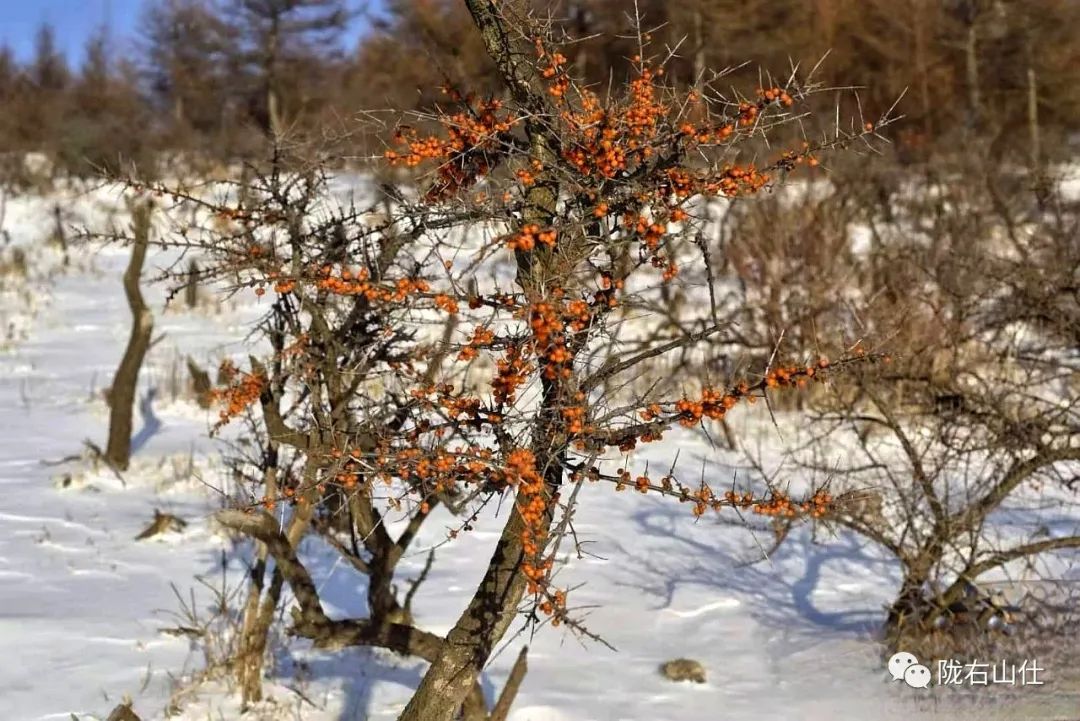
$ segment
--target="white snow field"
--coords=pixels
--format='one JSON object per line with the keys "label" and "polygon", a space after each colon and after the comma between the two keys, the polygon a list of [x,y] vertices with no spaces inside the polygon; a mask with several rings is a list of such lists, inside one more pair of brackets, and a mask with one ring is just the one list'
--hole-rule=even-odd
{"label": "white snow field", "polygon": [[[94,474],[78,463],[44,465],[81,451],[84,439],[105,443],[106,414],[99,390],[108,384],[127,339],[129,316],[120,283],[126,250],[75,248],[67,272],[31,281],[38,308],[24,337],[0,354],[0,721],[101,720],[126,695],[144,720],[164,718],[170,699],[182,688],[172,719],[207,721],[240,718],[237,699],[218,683],[190,684],[203,659],[192,640],[161,632],[178,623],[179,595],[207,613],[212,587],[239,587],[247,548],[236,548],[207,521],[220,504],[220,450],[207,436],[212,414],[167,393],[168,371],[179,353],[211,366],[226,354],[246,353],[245,322],[258,310],[256,301],[200,313],[161,312],[163,293],[155,289],[155,335],[166,334],[152,351],[140,381],[143,391],[133,467],[119,480],[106,468]],[[695,522],[688,506],[651,496],[591,486],[584,488],[574,529],[590,556],[569,558],[558,583],[573,588],[568,601],[617,652],[551,627],[513,637],[492,662],[483,682],[489,694],[498,693],[521,644],[529,643],[529,671],[510,717],[512,721],[866,721],[926,719],[1080,719],[1080,694],[1016,694],[1016,703],[956,710],[934,689],[912,689],[889,678],[873,636],[900,578],[891,559],[847,533],[814,541],[802,529],[770,560],[744,566],[760,553],[757,539],[729,519],[708,515]],[[319,653],[293,639],[277,648],[265,703],[243,718],[330,721],[393,720],[423,672],[423,663],[368,648]],[[436,564],[413,604],[419,623],[434,632],[448,631],[481,575],[501,519],[488,515],[476,530],[439,549]],[[363,613],[363,579],[314,539],[301,548],[332,616]],[[732,478],[731,459],[691,432],[682,432],[644,448],[636,462],[669,465],[672,456],[718,480]],[[60,263],[57,253],[42,247],[51,219],[49,202],[11,197],[6,227],[39,269]],[[103,192],[61,199],[77,222],[103,222],[116,193]],[[670,683],[656,669],[677,656],[697,659],[708,671],[705,684]],[[443,541],[449,521],[427,523],[401,573],[403,580],[419,571],[430,547]],[[156,509],[171,512],[190,522],[182,532],[135,541]],[[775,434],[768,423],[742,415],[743,433]],[[1048,668],[1045,677],[1050,684],[1066,670]]]}

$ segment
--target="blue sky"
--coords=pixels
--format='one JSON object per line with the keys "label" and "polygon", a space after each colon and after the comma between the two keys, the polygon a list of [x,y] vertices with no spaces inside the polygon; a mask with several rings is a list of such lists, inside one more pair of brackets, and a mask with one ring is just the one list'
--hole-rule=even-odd
{"label": "blue sky", "polygon": [[[72,63],[78,63],[85,40],[96,29],[106,23],[117,40],[121,51],[133,48],[133,35],[138,27],[142,9],[147,0],[0,0],[0,44],[8,44],[20,59],[26,59],[32,52],[36,32],[41,23],[46,21],[52,24],[56,32],[58,43]],[[352,2],[353,7],[363,6],[361,2]],[[377,3],[368,3],[368,7],[377,6]]]}
{"label": "blue sky", "polygon": [[87,36],[95,29],[107,22],[119,40],[126,43],[137,26],[143,0],[0,0],[0,44],[8,44],[20,58],[25,59],[31,54],[37,29],[42,22],[47,21],[54,26],[58,42],[71,61],[77,61],[81,55],[81,49]]}

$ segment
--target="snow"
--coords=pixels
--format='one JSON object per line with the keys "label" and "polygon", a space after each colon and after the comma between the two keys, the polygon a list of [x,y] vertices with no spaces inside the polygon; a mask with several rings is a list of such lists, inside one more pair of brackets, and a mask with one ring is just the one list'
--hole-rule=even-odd
{"label": "snow", "polygon": [[[204,661],[197,643],[161,630],[184,623],[176,615],[189,597],[207,615],[216,588],[239,589],[248,549],[219,534],[210,520],[226,482],[218,447],[206,437],[212,418],[188,400],[168,397],[161,391],[177,358],[189,354],[209,366],[228,354],[246,353],[245,322],[259,311],[253,299],[211,313],[161,312],[162,288],[154,288],[155,336],[164,333],[141,377],[143,405],[133,465],[120,482],[108,469],[92,470],[84,462],[44,465],[80,452],[84,438],[103,444],[107,417],[99,392],[109,381],[122,350],[130,320],[119,281],[127,253],[73,248],[74,263],[45,284],[28,333],[0,355],[0,654],[6,670],[0,681],[4,720],[101,719],[126,695],[144,719],[161,719],[175,695],[180,721],[239,718],[238,701],[218,680],[193,683]],[[580,640],[564,629],[542,628],[532,637],[515,626],[482,679],[489,699],[500,691],[521,643],[529,643],[528,670],[510,721],[715,721],[954,718],[936,707],[934,694],[890,681],[873,636],[899,581],[899,567],[878,549],[847,533],[815,540],[802,528],[771,558],[747,566],[773,539],[752,534],[731,518],[708,515],[696,521],[686,505],[629,491],[586,485],[574,526],[587,554],[567,560],[557,579],[592,631],[619,650]],[[249,718],[393,720],[423,673],[423,663],[378,650],[316,651],[299,641],[278,639],[266,701]],[[419,624],[438,634],[450,629],[479,579],[502,520],[487,513],[475,530],[438,549],[436,563],[413,603]],[[364,579],[315,538],[300,547],[332,617],[363,613]],[[732,458],[688,431],[642,449],[635,463],[667,466],[677,449],[686,465],[702,468],[720,486],[736,472]],[[8,201],[8,226],[17,244],[38,249],[51,224],[51,201],[19,197]],[[70,198],[64,204],[82,223],[111,222],[118,194],[101,191]],[[402,580],[418,574],[430,548],[442,543],[452,520],[447,516],[431,519],[402,565]],[[678,656],[700,660],[709,675],[706,684],[673,683],[659,676],[657,666]],[[184,531],[135,542],[157,508],[189,521]],[[31,252],[35,271],[60,262],[53,252]],[[744,415],[742,432],[772,433],[767,422]],[[1044,706],[1047,719],[1070,708]]]}

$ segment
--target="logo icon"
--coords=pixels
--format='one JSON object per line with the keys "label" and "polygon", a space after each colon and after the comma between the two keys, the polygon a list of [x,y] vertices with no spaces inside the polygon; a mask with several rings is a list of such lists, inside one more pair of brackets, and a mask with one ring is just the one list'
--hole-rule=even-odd
{"label": "logo icon", "polygon": [[911,688],[928,688],[931,678],[931,671],[927,666],[920,664],[915,664],[908,667],[904,674],[904,680]]}
{"label": "logo icon", "polygon": [[910,653],[901,651],[894,654],[888,662],[887,667],[894,681],[903,681],[913,688],[926,688],[930,685],[931,677],[931,671],[927,666],[920,664],[916,656]]}

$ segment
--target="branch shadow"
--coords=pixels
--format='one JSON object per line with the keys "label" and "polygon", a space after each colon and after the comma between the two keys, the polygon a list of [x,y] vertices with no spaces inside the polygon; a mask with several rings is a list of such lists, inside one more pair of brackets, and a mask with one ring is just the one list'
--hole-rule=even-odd
{"label": "branch shadow", "polygon": [[153,408],[153,401],[157,393],[157,387],[150,387],[140,399],[138,405],[139,414],[142,419],[142,425],[139,430],[131,439],[131,453],[134,454],[140,451],[161,429],[163,425],[161,421],[156,415]]}
{"label": "branch shadow", "polygon": [[[870,607],[837,610],[821,609],[815,597],[837,589],[821,588],[828,570],[832,576],[853,576],[865,582],[869,578],[893,588],[899,584],[899,569],[895,562],[871,543],[850,532],[841,532],[825,544],[812,542],[809,528],[793,529],[788,539],[772,556],[750,564],[746,550],[761,551],[756,548],[733,549],[730,545],[732,528],[718,525],[715,543],[699,533],[690,535],[684,508],[657,505],[637,512],[632,519],[644,536],[660,538],[679,549],[676,554],[662,553],[665,563],[661,566],[647,556],[639,558],[634,577],[620,585],[634,587],[657,600],[657,610],[670,608],[679,588],[685,585],[706,586],[753,601],[754,617],[776,628],[799,629],[807,626],[839,635],[861,637],[877,634],[884,619],[883,609]],[[672,557],[682,559],[682,563],[674,566],[669,562]]]}

